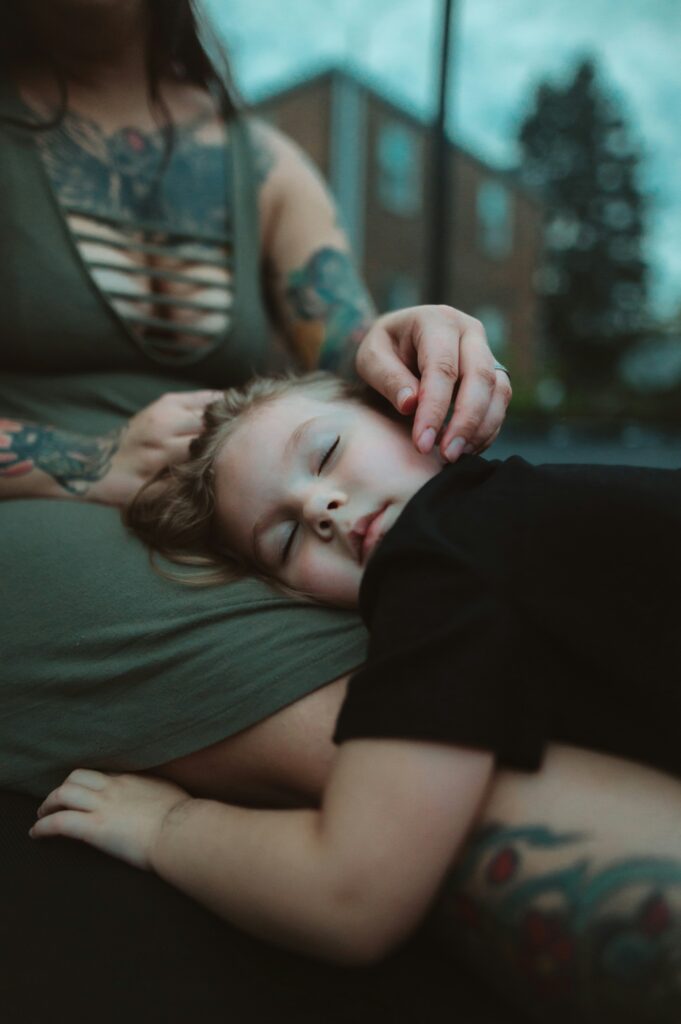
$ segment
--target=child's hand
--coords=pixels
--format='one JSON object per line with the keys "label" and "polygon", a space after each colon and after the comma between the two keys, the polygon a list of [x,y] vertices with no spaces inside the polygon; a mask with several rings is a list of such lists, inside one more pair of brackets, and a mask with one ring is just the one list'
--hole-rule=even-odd
{"label": "child's hand", "polygon": [[133,866],[148,870],[150,866],[150,855],[168,813],[180,803],[190,799],[184,791],[172,783],[139,775],[107,775],[90,769],[77,769],[57,788],[50,793],[38,810],[38,819],[28,833],[34,838],[65,837],[82,840],[111,855],[118,857]]}

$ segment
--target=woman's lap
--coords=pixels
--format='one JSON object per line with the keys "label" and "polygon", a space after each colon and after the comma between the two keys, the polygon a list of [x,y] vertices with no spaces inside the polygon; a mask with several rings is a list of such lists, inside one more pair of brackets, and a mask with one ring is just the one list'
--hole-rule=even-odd
{"label": "woman's lap", "polygon": [[217,588],[192,588],[167,581],[151,570],[144,548],[124,530],[116,510],[77,502],[17,501],[0,503],[3,549],[0,591],[4,610],[2,704],[0,720],[0,785],[40,795],[77,763],[114,769],[147,768],[206,746],[259,720],[354,667],[364,655],[364,633],[355,615],[282,599],[256,580]]}

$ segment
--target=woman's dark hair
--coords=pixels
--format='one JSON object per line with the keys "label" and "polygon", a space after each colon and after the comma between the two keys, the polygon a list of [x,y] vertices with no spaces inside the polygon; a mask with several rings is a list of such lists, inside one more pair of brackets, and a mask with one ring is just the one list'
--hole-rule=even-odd
{"label": "woman's dark hair", "polygon": [[[147,71],[150,99],[163,116],[168,135],[168,145],[172,147],[172,119],[160,93],[160,82],[163,75],[173,74],[187,81],[210,89],[216,95],[225,118],[232,118],[241,105],[233,80],[227,55],[210,23],[200,0],[146,0],[150,20],[147,53]],[[5,0],[0,18],[0,72],[10,64],[37,53],[31,35],[30,21],[26,16],[21,0]],[[47,130],[60,124],[66,112],[68,101],[68,87],[62,73],[54,67],[60,93],[59,105],[53,117],[43,121],[3,117],[2,121],[33,130]]]}

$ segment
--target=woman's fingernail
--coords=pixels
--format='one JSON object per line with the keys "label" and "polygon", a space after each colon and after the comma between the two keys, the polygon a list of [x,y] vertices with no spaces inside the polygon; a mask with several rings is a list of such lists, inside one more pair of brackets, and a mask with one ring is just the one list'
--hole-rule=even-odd
{"label": "woman's fingernail", "polygon": [[406,404],[408,400],[412,398],[414,395],[413,389],[409,387],[404,387],[397,393],[397,402],[400,409]]}
{"label": "woman's fingernail", "polygon": [[453,462],[457,460],[462,453],[466,450],[466,439],[462,437],[455,437],[449,444],[445,450],[444,455],[447,461]]}
{"label": "woman's fingernail", "polygon": [[429,453],[434,443],[436,435],[436,431],[430,427],[424,430],[419,439],[418,444],[419,451],[423,454]]}

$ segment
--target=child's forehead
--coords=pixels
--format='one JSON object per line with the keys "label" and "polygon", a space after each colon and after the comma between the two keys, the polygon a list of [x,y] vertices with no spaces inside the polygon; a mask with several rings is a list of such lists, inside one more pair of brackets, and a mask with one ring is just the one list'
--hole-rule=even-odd
{"label": "child's forehead", "polygon": [[325,399],[319,396],[294,391],[276,396],[247,410],[225,440],[218,454],[218,461],[222,457],[231,460],[233,453],[244,448],[244,443],[260,447],[264,444],[278,451],[298,431],[307,424],[313,425],[317,421],[322,422],[334,417],[352,414],[353,402],[343,399]]}
{"label": "child's forehead", "polygon": [[324,398],[323,396],[301,392],[292,392],[277,397],[252,411],[252,415],[259,418],[264,425],[271,428],[278,427],[282,430],[292,431],[311,418],[325,418],[337,415],[347,416],[359,411],[361,407],[350,399],[338,398]]}

